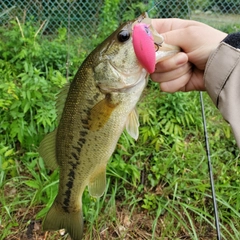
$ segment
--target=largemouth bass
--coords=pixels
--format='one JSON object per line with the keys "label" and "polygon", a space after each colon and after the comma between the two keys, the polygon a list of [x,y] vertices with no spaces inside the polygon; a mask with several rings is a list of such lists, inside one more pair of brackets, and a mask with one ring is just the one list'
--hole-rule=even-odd
{"label": "largemouth bass", "polygon": [[[59,167],[59,184],[58,193],[43,223],[43,230],[52,230],[65,229],[69,234],[73,240],[82,240],[83,233],[82,194],[87,185],[91,195],[95,197],[99,197],[104,193],[106,182],[106,165],[115,148],[121,134],[125,128],[134,139],[138,139],[138,117],[135,107],[148,81],[148,73],[141,65],[135,55],[132,43],[132,32],[134,21],[130,21],[122,25],[90,54],[82,64],[79,69],[71,84],[67,85],[59,95],[56,105],[57,109],[59,122],[58,127],[44,138],[39,147],[39,152],[44,160],[46,165],[53,169]],[[173,49],[172,54],[177,53]]]}

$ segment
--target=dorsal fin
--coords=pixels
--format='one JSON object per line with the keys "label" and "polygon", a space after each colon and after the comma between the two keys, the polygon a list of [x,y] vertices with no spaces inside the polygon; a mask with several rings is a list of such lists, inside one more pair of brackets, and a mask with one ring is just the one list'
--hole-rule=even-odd
{"label": "dorsal fin", "polygon": [[[58,166],[56,155],[56,141],[57,127],[54,131],[46,135],[43,140],[42,140],[38,149],[40,155],[43,159],[47,167],[53,170],[57,168]],[[56,101],[57,123],[58,122],[59,122],[61,118],[66,99],[69,91],[70,83],[66,83],[64,87],[61,89],[60,93],[58,93]]]}
{"label": "dorsal fin", "polygon": [[57,122],[59,122],[61,118],[63,110],[66,100],[69,90],[70,86],[70,83],[66,83],[64,87],[61,89],[60,93],[57,94],[56,106],[57,118]]}

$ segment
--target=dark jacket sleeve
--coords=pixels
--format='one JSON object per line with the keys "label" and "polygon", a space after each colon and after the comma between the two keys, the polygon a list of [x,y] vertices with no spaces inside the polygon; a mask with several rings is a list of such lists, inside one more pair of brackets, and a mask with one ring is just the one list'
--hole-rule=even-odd
{"label": "dark jacket sleeve", "polygon": [[228,35],[218,47],[210,56],[208,60],[204,75],[205,85],[207,91],[214,103],[220,111],[226,121],[230,123],[234,135],[238,145],[240,148],[240,33],[237,33]]}

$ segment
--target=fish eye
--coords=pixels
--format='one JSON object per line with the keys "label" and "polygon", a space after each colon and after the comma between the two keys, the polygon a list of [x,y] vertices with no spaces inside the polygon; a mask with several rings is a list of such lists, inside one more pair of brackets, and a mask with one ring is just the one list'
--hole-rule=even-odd
{"label": "fish eye", "polygon": [[130,37],[130,32],[126,30],[123,30],[119,32],[117,37],[120,43],[121,42],[126,42]]}

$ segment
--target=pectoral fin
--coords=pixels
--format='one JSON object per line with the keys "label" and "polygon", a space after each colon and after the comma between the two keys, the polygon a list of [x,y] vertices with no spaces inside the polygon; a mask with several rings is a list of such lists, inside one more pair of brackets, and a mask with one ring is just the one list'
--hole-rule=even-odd
{"label": "pectoral fin", "polygon": [[89,192],[91,196],[96,197],[101,197],[103,194],[105,190],[106,186],[106,166],[104,166],[101,170],[97,170],[97,171],[90,180],[88,186]]}
{"label": "pectoral fin", "polygon": [[45,136],[45,137],[40,144],[39,148],[38,149],[40,155],[43,159],[47,167],[53,170],[57,168],[58,166],[56,155],[55,145],[56,141],[56,137],[57,129],[54,130],[54,131]]}
{"label": "pectoral fin", "polygon": [[136,140],[138,139],[139,133],[139,124],[140,126],[139,121],[138,114],[136,109],[135,109],[129,114],[126,124],[126,129],[130,136]]}
{"label": "pectoral fin", "polygon": [[110,96],[106,96],[106,98],[105,98],[98,103],[91,109],[90,116],[89,126],[90,130],[95,131],[96,131],[102,128],[109,119],[113,110],[114,110],[117,105],[112,103],[111,100]]}

